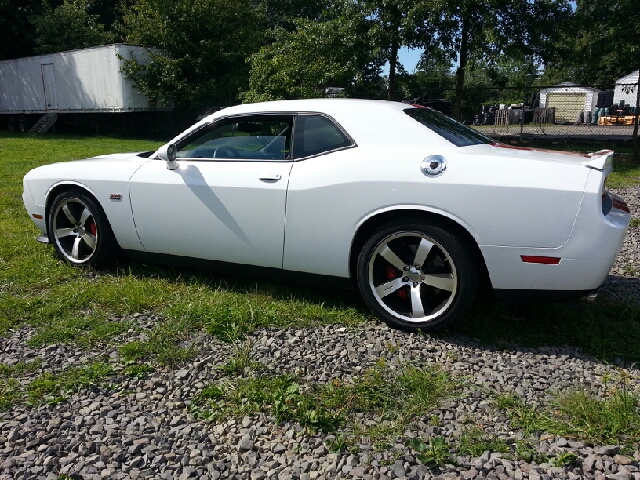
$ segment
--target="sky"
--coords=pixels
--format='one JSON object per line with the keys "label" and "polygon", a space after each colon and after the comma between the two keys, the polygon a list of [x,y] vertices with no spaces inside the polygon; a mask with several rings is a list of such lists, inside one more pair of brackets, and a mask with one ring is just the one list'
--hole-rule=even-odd
{"label": "sky", "polygon": [[399,50],[399,61],[409,73],[413,73],[420,58],[422,50],[416,49],[409,49],[405,47]]}
{"label": "sky", "polygon": [[[409,49],[403,46],[398,53],[399,61],[409,73],[414,73],[417,63],[419,62],[422,50],[418,49]],[[383,68],[383,74],[388,76],[389,70],[389,66],[388,61]]]}

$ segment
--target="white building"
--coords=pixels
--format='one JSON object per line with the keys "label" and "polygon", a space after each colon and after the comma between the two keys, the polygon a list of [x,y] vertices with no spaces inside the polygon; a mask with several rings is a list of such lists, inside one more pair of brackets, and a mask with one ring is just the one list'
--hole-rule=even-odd
{"label": "white building", "polygon": [[640,69],[635,71],[617,80],[614,92],[614,103],[619,105],[622,100],[625,105],[629,105],[635,108],[636,102],[638,80]]}
{"label": "white building", "polygon": [[577,84],[569,82],[565,82],[550,88],[540,90],[540,106],[548,108],[554,107],[556,109],[555,114],[555,123],[574,123],[578,122],[580,118],[580,114],[586,115],[586,112],[593,112],[596,108],[599,90],[588,87],[583,87]]}

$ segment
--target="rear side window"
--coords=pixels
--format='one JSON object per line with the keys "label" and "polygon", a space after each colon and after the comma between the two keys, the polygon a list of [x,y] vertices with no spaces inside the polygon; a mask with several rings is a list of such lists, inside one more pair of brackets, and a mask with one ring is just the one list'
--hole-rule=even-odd
{"label": "rear side window", "polygon": [[414,119],[450,142],[459,147],[481,144],[491,144],[495,142],[491,139],[486,137],[475,130],[456,121],[435,110],[424,108],[412,108],[404,110],[407,115]]}
{"label": "rear side window", "polygon": [[342,130],[329,119],[319,115],[301,115],[296,118],[294,130],[294,137],[293,150],[294,158],[299,158],[314,155],[350,146],[354,143],[342,132]]}

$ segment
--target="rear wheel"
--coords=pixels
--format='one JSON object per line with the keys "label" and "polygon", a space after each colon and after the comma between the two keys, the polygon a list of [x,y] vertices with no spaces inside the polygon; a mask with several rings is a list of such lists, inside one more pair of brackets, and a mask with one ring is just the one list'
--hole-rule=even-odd
{"label": "rear wheel", "polygon": [[71,264],[79,266],[100,265],[109,263],[115,260],[117,252],[117,243],[106,217],[95,200],[80,191],[69,191],[62,193],[55,198],[50,209],[48,224],[49,237],[59,257]]}
{"label": "rear wheel", "polygon": [[365,301],[375,314],[391,325],[410,330],[434,331],[444,328],[459,318],[473,302],[477,291],[478,275],[474,260],[466,243],[438,225],[427,225],[411,221],[390,223],[378,230],[364,245],[358,259],[357,278],[359,288]]}

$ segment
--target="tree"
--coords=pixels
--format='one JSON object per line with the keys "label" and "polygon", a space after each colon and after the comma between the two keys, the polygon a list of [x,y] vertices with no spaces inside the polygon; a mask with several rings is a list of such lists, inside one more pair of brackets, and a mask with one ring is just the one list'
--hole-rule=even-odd
{"label": "tree", "polygon": [[365,89],[368,81],[379,78],[382,61],[376,58],[369,48],[368,39],[370,24],[355,5],[345,5],[338,15],[334,9],[332,18],[319,21],[299,19],[294,22],[295,30],[290,31],[277,27],[273,32],[275,41],[269,45],[264,46],[249,58],[251,69],[248,91],[240,95],[244,102],[251,102],[278,99],[311,98],[321,96],[325,87],[341,87],[348,90]]}
{"label": "tree", "polygon": [[428,49],[431,44],[430,40],[433,34],[429,21],[417,13],[424,11],[425,0],[358,0],[365,14],[372,24],[372,48],[376,50],[389,65],[389,73],[387,93],[387,99],[392,100],[396,99],[397,93],[396,77],[401,67],[398,62],[398,50],[403,47],[421,47]]}
{"label": "tree", "polygon": [[150,53],[152,63],[146,64],[138,59],[124,61],[124,73],[135,79],[140,90],[150,98],[166,99],[171,98],[180,106],[194,107],[218,105],[227,105],[235,101],[238,91],[248,84],[248,66],[245,60],[261,46],[264,26],[264,10],[262,5],[256,2],[240,0],[138,0],[125,14],[123,19],[127,42],[149,47],[155,47],[163,51]]}
{"label": "tree", "polygon": [[[640,22],[638,18],[638,0],[612,0],[605,2],[598,0],[576,0],[576,10],[571,29],[567,31],[559,43],[562,53],[559,57],[560,62],[565,71],[569,72],[574,79],[584,84],[604,88],[611,88],[617,79],[634,71],[640,69]],[[635,161],[640,161],[640,146],[638,138],[638,117],[636,116],[633,139],[633,149]],[[636,91],[636,111],[640,111],[640,79],[637,86],[627,87]]]}
{"label": "tree", "polygon": [[451,59],[459,61],[456,71],[456,92],[454,104],[454,117],[461,119],[466,69],[469,63],[478,60],[493,62],[502,57],[527,57],[543,61],[550,57],[559,25],[568,18],[571,10],[567,0],[484,0],[480,2],[475,0],[424,0],[420,7],[415,9],[416,14],[421,15],[427,31],[435,29],[436,34],[429,37],[431,41],[436,40],[442,50],[448,53]]}
{"label": "tree", "polygon": [[593,85],[610,88],[618,78],[632,72],[640,67],[640,22],[638,16],[638,4],[636,0],[613,0],[606,2],[598,0],[578,0],[574,19],[571,30],[566,33],[563,39],[563,64],[567,65],[577,81],[587,85]]}
{"label": "tree", "polygon": [[35,50],[36,53],[51,53],[80,48],[84,48],[112,43],[116,37],[110,32],[105,31],[104,26],[97,21],[98,15],[93,15],[89,13],[90,6],[87,0],[64,0],[63,4],[53,8],[47,0],[43,0],[41,13],[33,15],[29,18],[35,27],[36,33],[35,42],[37,46]]}
{"label": "tree", "polygon": [[0,38],[0,60],[17,58],[32,55],[35,48],[35,28],[29,20],[30,17],[41,12],[41,0],[0,0],[0,31],[2,31]]}

